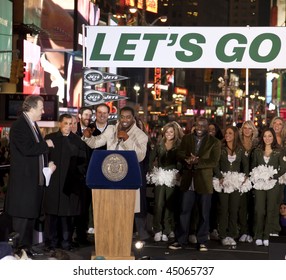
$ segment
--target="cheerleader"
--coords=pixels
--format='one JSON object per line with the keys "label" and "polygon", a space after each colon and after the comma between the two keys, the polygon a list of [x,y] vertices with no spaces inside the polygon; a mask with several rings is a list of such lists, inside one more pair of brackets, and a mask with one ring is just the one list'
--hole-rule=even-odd
{"label": "cheerleader", "polygon": [[266,128],[262,133],[260,142],[257,148],[253,152],[253,156],[251,160],[251,180],[254,185],[255,202],[254,217],[254,235],[256,246],[269,246],[269,236],[272,235],[278,236],[280,230],[277,226],[279,223],[279,210],[277,202],[279,199],[281,186],[279,184],[278,178],[285,173],[286,169],[285,170],[286,159],[277,141],[276,134],[273,128]]}
{"label": "cheerleader", "polygon": [[[284,151],[284,155],[286,155],[286,130],[284,118],[277,116],[271,120],[270,127],[274,127],[273,128],[275,132],[278,144],[279,144]],[[279,206],[280,204],[280,202],[286,202],[286,186],[285,183],[282,189],[281,187],[281,191],[280,196],[281,197],[280,201],[278,201]]]}
{"label": "cheerleader", "polygon": [[[240,199],[239,218],[240,235],[239,242],[246,242],[250,243],[253,242],[252,232],[253,218],[253,210],[254,212],[253,205],[254,203],[253,192],[251,189],[250,191],[242,194]],[[249,160],[250,160],[252,152],[258,143],[258,130],[254,124],[252,120],[248,120],[243,123],[239,132],[241,141]]]}
{"label": "cheerleader", "polygon": [[153,219],[154,241],[168,241],[168,237],[174,238],[174,228],[175,224],[174,219],[174,202],[175,190],[177,167],[176,153],[181,141],[181,133],[179,125],[175,122],[170,122],[165,125],[162,130],[162,138],[152,151],[150,155],[150,171],[156,160],[157,165],[153,171],[149,176],[151,183],[155,184],[154,193],[154,214]]}
{"label": "cheerleader", "polygon": [[215,177],[219,179],[219,186],[214,182],[214,187],[218,192],[219,200],[218,223],[218,230],[222,245],[228,245],[235,246],[236,244],[235,238],[238,236],[238,226],[237,226],[240,201],[240,195],[239,189],[246,179],[248,175],[249,163],[246,153],[241,143],[239,136],[239,131],[237,127],[228,127],[225,132],[224,138],[222,141],[222,147],[221,154],[218,166],[214,169]]}

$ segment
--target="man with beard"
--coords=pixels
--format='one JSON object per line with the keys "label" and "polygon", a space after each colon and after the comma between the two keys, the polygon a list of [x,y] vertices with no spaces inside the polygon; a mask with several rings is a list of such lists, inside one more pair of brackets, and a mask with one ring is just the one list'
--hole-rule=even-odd
{"label": "man with beard", "polygon": [[103,133],[97,136],[92,136],[93,129],[89,128],[84,130],[82,138],[90,148],[97,148],[102,146],[107,145],[107,150],[135,150],[137,157],[139,163],[145,158],[146,152],[147,147],[148,137],[141,129],[136,126],[135,119],[135,114],[133,108],[127,106],[120,109],[119,122],[115,125],[109,125]]}
{"label": "man with beard", "polygon": [[199,223],[197,233],[198,250],[203,252],[208,250],[206,244],[208,240],[209,228],[209,220],[211,201],[213,190],[212,180],[213,176],[213,168],[218,164],[220,156],[221,148],[220,141],[208,133],[208,123],[207,118],[199,117],[196,122],[194,133],[183,136],[177,155],[183,165],[180,189],[181,190],[180,211],[179,223],[176,230],[176,242],[169,246],[170,249],[181,249],[186,246],[188,242],[190,223],[193,207],[197,202],[199,215]]}
{"label": "man with beard", "polygon": [[81,138],[83,135],[83,131],[90,125],[91,121],[92,113],[93,113],[91,108],[87,107],[82,107],[79,109],[78,116],[79,121],[77,124],[77,129],[76,134],[80,136]]}

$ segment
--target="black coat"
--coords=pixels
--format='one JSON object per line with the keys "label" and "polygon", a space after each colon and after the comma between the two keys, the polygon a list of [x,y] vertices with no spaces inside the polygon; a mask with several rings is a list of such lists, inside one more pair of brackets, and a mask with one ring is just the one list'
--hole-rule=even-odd
{"label": "black coat", "polygon": [[55,148],[51,148],[49,154],[49,160],[54,162],[57,167],[50,180],[50,185],[45,189],[44,208],[46,214],[61,216],[70,216],[79,215],[81,206],[80,203],[80,194],[85,186],[85,177],[87,166],[87,162],[88,158],[87,153],[87,145],[82,141],[78,135],[71,133],[67,136],[63,136],[59,130],[58,132],[52,133],[46,136],[46,139],[51,139],[55,146]]}
{"label": "black coat", "polygon": [[10,132],[10,147],[11,157],[10,162],[11,166],[8,186],[5,204],[5,210],[9,215],[18,217],[29,218],[37,218],[40,214],[42,203],[44,187],[39,186],[39,155],[48,153],[48,147],[45,141],[39,135],[39,142],[37,142],[33,133],[32,129],[22,114],[12,125]]}

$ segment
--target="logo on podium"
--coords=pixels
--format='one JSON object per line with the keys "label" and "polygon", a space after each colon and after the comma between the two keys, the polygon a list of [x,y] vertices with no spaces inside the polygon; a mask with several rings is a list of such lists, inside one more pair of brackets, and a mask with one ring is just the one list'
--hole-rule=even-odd
{"label": "logo on podium", "polygon": [[115,182],[117,182],[123,180],[126,176],[128,172],[128,164],[126,160],[122,155],[114,153],[109,155],[103,160],[102,165],[102,172],[105,177],[109,180]]}

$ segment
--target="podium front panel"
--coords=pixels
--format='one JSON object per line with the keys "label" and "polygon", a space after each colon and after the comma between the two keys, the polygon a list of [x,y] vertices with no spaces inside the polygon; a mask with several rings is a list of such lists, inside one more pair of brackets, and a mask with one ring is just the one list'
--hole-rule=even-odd
{"label": "podium front panel", "polygon": [[89,188],[94,189],[138,189],[142,184],[142,180],[140,168],[138,160],[135,151],[94,150],[89,164],[86,179],[86,183]]}

